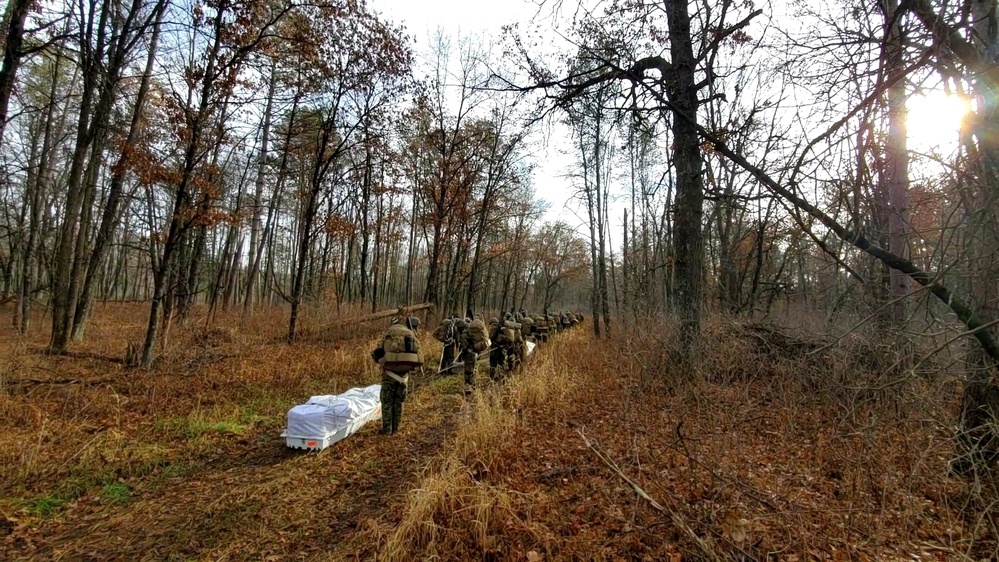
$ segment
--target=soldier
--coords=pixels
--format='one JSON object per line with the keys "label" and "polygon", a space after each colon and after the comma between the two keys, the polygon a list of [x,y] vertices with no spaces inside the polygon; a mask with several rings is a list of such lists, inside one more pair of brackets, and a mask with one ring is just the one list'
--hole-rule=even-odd
{"label": "soldier", "polygon": [[399,318],[393,318],[391,326],[382,339],[381,345],[372,352],[372,357],[382,368],[382,376],[380,396],[382,407],[382,434],[392,434],[397,432],[401,422],[403,405],[408,393],[408,372],[423,365],[419,342],[412,330],[413,326],[408,318],[405,325],[399,324]]}
{"label": "soldier", "polygon": [[523,364],[526,356],[526,344],[523,330],[524,324],[517,322],[515,325],[515,339],[513,347],[515,362],[510,371]]}
{"label": "soldier", "polygon": [[521,322],[524,340],[536,343],[536,327],[535,322],[532,316],[525,315]]}
{"label": "soldier", "polygon": [[464,392],[467,396],[471,394],[475,384],[475,370],[477,358],[477,354],[473,349],[473,343],[470,338],[467,330],[467,326],[471,319],[459,320],[457,324],[458,330],[458,345],[460,349],[460,354],[458,359],[463,362],[464,379],[465,383]]}
{"label": "soldier", "polygon": [[457,339],[458,335],[458,321],[456,313],[451,313],[451,315],[440,323],[433,333],[433,337],[444,344],[442,356],[438,370],[438,374],[443,373],[451,374],[455,359],[458,343]]}
{"label": "soldier", "polygon": [[492,317],[489,322],[489,337],[493,344],[490,351],[489,376],[493,381],[501,381],[506,373],[502,372],[505,368],[507,347],[502,343],[503,337],[502,338],[501,323],[497,317]]}
{"label": "soldier", "polygon": [[522,325],[516,322],[512,314],[507,314],[502,325],[503,343],[506,347],[505,357],[506,359],[506,370],[512,373],[522,361],[524,354],[524,343],[523,336],[521,331]]}
{"label": "soldier", "polygon": [[536,335],[536,342],[543,343],[547,341],[549,330],[545,315],[537,315],[537,314],[532,317],[535,318],[537,323],[535,331]]}

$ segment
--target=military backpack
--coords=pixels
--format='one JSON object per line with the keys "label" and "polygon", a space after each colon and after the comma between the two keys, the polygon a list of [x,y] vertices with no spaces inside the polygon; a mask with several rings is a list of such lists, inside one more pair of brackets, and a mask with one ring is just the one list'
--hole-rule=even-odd
{"label": "military backpack", "polygon": [[485,324],[480,319],[475,319],[469,323],[466,329],[467,339],[472,351],[479,353],[487,350],[491,345],[486,329]]}
{"label": "military backpack", "polygon": [[456,322],[452,319],[444,319],[433,332],[433,337],[442,343],[449,344],[454,343],[457,336]]}
{"label": "military backpack", "polygon": [[423,362],[420,352],[419,342],[411,330],[400,324],[396,324],[391,326],[384,336],[381,348],[385,352],[379,362],[385,370],[397,373],[405,373],[421,366]]}

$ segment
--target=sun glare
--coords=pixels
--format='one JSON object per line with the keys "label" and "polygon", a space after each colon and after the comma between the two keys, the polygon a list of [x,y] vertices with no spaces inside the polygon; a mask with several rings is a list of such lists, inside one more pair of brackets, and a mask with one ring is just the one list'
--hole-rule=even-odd
{"label": "sun glare", "polygon": [[928,152],[934,150],[948,151],[957,145],[960,123],[971,107],[968,100],[954,95],[948,95],[943,92],[935,90],[926,93],[912,96],[908,98],[907,136],[909,149],[919,152]]}

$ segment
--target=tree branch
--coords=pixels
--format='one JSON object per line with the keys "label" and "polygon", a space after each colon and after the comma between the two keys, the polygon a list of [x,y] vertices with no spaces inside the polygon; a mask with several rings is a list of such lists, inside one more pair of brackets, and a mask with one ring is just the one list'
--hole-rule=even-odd
{"label": "tree branch", "polygon": [[595,443],[588,439],[581,429],[576,430],[588,448],[593,451],[602,462],[616,475],[628,484],[638,496],[647,501],[649,505],[657,511],[669,517],[673,524],[690,538],[711,561],[722,562],[721,556],[717,553],[699,536],[693,530],[675,511],[666,506],[661,505],[636,483],[627,476]]}

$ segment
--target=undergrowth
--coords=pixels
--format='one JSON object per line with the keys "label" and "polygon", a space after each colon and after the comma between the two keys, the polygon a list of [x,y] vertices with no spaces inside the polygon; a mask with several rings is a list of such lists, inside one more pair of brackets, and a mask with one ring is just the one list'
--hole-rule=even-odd
{"label": "undergrowth", "polygon": [[[411,377],[412,406],[423,403],[418,423],[428,442],[445,443],[408,493],[397,491],[405,504],[376,503],[355,526],[332,529],[327,539],[354,532],[352,541],[384,560],[464,559],[841,560],[925,559],[974,560],[995,558],[999,495],[988,473],[971,480],[950,475],[962,372],[921,357],[927,349],[905,347],[872,331],[857,330],[837,339],[813,331],[711,316],[705,320],[694,371],[680,367],[678,334],[669,324],[615,325],[611,336],[594,340],[589,325],[558,334],[504,384],[483,383],[470,399],[462,400],[461,376],[434,376],[442,347],[423,330],[426,367]],[[146,492],[209,470],[218,475],[247,463],[286,462],[275,440],[289,406],[310,397],[379,381],[380,375],[368,355],[385,323],[307,335],[290,346],[283,338],[284,313],[271,311],[253,315],[240,329],[237,313],[175,326],[152,371],[127,371],[117,361],[126,340],[140,337],[143,325],[134,307],[125,306],[98,314],[76,356],[54,357],[41,353],[46,340],[40,328],[25,337],[0,332],[0,378],[0,531],[57,518],[77,504],[99,511],[142,505]],[[259,487],[289,497],[232,501],[212,523],[176,532],[247,553],[266,552],[266,533],[234,515],[307,496],[313,491],[284,489],[291,483],[265,481]],[[382,490],[377,475],[392,469],[395,458],[363,456],[374,435],[337,447],[343,463],[365,473],[355,476],[366,506]],[[327,308],[302,321],[308,329],[336,323],[338,316]],[[271,515],[269,531],[283,533],[289,523]],[[311,456],[286,461],[304,470]],[[345,477],[329,473],[328,487]]]}
{"label": "undergrowth", "polygon": [[897,346],[868,337],[832,338],[765,325],[713,317],[706,322],[696,372],[683,371],[675,360],[679,339],[669,326],[619,333],[598,342],[582,330],[561,334],[505,385],[486,389],[471,402],[449,447],[412,493],[400,525],[368,531],[383,560],[440,559],[578,559],[607,558],[709,560],[906,559],[983,559],[997,554],[989,486],[949,476],[948,461],[954,457],[953,425],[957,410],[955,375],[906,371]]}

